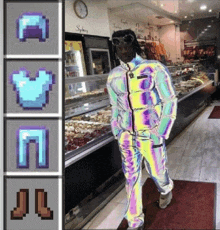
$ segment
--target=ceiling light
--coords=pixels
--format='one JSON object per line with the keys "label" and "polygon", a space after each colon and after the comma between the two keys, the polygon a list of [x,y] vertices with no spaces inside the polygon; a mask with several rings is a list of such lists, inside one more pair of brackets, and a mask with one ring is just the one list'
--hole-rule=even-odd
{"label": "ceiling light", "polygon": [[191,23],[191,21],[188,22]]}
{"label": "ceiling light", "polygon": [[211,27],[211,25],[208,25],[208,27]]}
{"label": "ceiling light", "polygon": [[177,11],[174,12],[177,13]]}
{"label": "ceiling light", "polygon": [[207,28],[204,30],[207,31]]}
{"label": "ceiling light", "polygon": [[170,22],[171,23],[173,23],[172,19]]}
{"label": "ceiling light", "polygon": [[209,12],[212,12],[212,9],[210,9]]}
{"label": "ceiling light", "polygon": [[187,16],[183,17],[186,18],[187,18]]}
{"label": "ceiling light", "polygon": [[200,8],[200,10],[206,10],[207,8],[207,6],[205,5],[201,5]]}
{"label": "ceiling light", "polygon": [[161,7],[165,6],[163,5],[165,4],[161,4]]}

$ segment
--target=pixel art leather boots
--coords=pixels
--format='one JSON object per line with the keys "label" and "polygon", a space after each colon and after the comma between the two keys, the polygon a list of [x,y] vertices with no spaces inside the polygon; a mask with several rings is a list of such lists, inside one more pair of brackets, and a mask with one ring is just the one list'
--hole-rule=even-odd
{"label": "pixel art leather boots", "polygon": [[[35,189],[35,213],[42,219],[46,219],[50,220],[53,219],[53,211],[49,210],[51,209],[47,207],[47,192],[44,192],[44,189]],[[28,212],[29,214],[29,189],[20,189],[19,193],[18,191],[17,194],[17,207],[12,210],[11,213],[11,218],[12,220],[17,219],[21,219],[22,221],[23,217],[25,217]]]}

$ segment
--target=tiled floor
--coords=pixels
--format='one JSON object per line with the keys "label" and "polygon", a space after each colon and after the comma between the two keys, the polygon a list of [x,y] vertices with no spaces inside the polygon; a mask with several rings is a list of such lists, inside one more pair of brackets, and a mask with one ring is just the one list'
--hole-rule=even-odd
{"label": "tiled floor", "polygon": [[[220,153],[219,149],[220,145],[220,119],[208,119],[209,116],[215,104],[220,106],[220,102],[216,101],[209,106],[179,135],[167,146],[168,162],[167,167],[169,170],[169,174],[172,179],[192,181],[213,182],[217,183],[216,217],[216,229],[220,229]],[[126,208],[126,193],[124,189],[120,192],[94,217],[83,229],[117,229],[123,218],[123,215]],[[142,175],[142,183],[144,183],[148,176],[144,168]]]}

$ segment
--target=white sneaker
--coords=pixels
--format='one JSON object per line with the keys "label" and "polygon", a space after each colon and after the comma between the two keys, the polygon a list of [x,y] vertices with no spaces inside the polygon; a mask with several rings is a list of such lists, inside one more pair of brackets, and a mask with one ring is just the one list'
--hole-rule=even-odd
{"label": "white sneaker", "polygon": [[140,226],[135,228],[129,227],[128,226],[127,230],[143,230],[144,228],[144,224],[143,224]]}
{"label": "white sneaker", "polygon": [[159,205],[159,206],[161,209],[165,209],[170,203],[172,199],[172,192],[171,190],[168,194],[164,195],[160,194]]}

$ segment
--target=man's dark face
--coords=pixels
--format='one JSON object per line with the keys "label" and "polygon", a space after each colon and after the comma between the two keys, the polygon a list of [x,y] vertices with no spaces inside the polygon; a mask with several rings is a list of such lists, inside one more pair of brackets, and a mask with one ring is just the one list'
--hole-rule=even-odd
{"label": "man's dark face", "polygon": [[135,51],[132,44],[121,43],[120,45],[116,46],[116,51],[119,58],[121,60],[126,63],[131,61],[135,56]]}
{"label": "man's dark face", "polygon": [[135,56],[135,50],[133,45],[134,37],[133,35],[126,35],[123,37],[113,37],[113,45],[115,45],[116,49],[117,57],[118,55],[119,59],[126,63],[131,61]]}

